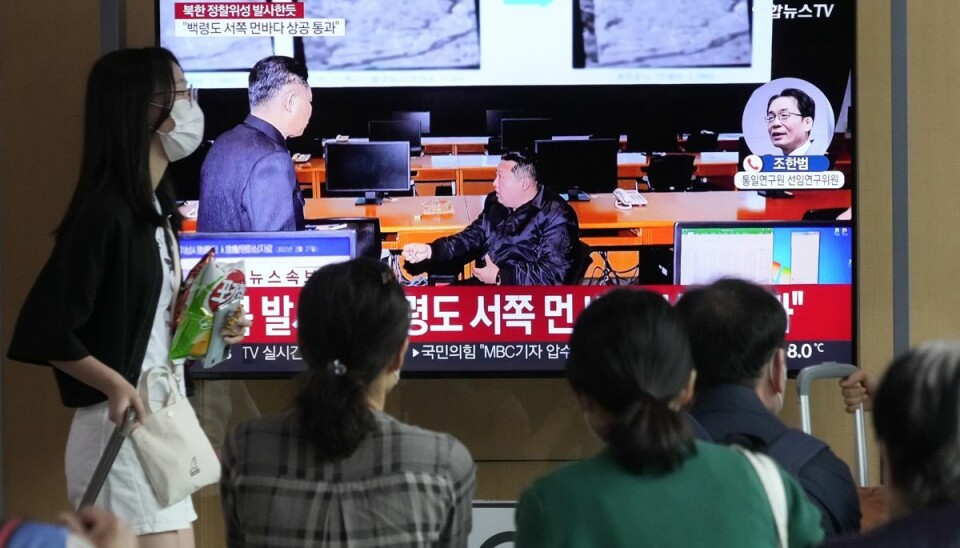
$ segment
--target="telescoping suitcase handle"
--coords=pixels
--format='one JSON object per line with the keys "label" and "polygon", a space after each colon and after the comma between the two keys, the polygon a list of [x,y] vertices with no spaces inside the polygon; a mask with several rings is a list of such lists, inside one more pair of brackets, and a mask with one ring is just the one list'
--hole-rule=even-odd
{"label": "telescoping suitcase handle", "polygon": [[98,496],[121,447],[124,441],[132,430],[136,416],[135,410],[131,407],[126,410],[122,424],[116,426],[104,450],[80,503],[79,508],[93,505]]}
{"label": "telescoping suitcase handle", "polygon": [[[837,378],[844,378],[859,370],[855,365],[833,362],[824,363],[804,368],[797,375],[797,388],[801,409],[801,428],[806,434],[811,434],[810,401],[811,384],[818,379]],[[855,432],[857,447],[859,486],[866,487],[869,483],[869,474],[866,441],[866,431],[863,407],[862,403],[855,412]]]}

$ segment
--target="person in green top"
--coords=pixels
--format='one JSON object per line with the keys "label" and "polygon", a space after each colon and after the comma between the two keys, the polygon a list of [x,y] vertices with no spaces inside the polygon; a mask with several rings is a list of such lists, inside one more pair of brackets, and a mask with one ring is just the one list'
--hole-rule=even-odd
{"label": "person in green top", "polygon": [[816,545],[823,539],[819,513],[793,479],[780,470],[787,503],[787,539],[779,539],[772,509],[756,471],[742,453],[727,447],[696,441],[680,411],[692,397],[696,374],[682,320],[661,295],[645,291],[619,289],[598,298],[579,316],[572,333],[566,376],[589,426],[606,445],[597,456],[569,464],[535,481],[524,492],[517,507],[515,544],[518,548],[543,547],[762,547],[789,546],[793,548]]}

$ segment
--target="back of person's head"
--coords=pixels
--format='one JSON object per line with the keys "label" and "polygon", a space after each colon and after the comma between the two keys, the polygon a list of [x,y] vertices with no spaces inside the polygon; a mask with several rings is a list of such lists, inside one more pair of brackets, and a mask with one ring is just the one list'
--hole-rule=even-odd
{"label": "back of person's head", "polygon": [[80,208],[93,196],[110,187],[126,199],[137,216],[160,225],[163,217],[155,211],[152,200],[154,192],[149,173],[149,150],[155,131],[168,117],[173,104],[175,87],[172,65],[178,61],[168,50],[160,48],[118,49],[101,57],[90,71],[87,82],[84,116],[84,135],[79,180],[68,209],[57,230],[61,233]]}
{"label": "back of person's head", "polygon": [[619,289],[603,295],[588,306],[576,321],[571,338],[566,376],[573,389],[582,396],[587,396],[613,417],[613,423],[604,436],[615,458],[625,469],[638,472],[646,470],[669,470],[678,466],[686,456],[695,452],[692,434],[683,417],[674,408],[674,400],[688,387],[693,369],[686,332],[680,318],[661,295],[646,291]]}
{"label": "back of person's head", "polygon": [[815,118],[816,110],[815,101],[806,93],[800,89],[792,88],[785,88],[777,95],[773,95],[768,101],[768,111],[773,101],[781,97],[790,97],[796,100],[799,113],[803,117]]}
{"label": "back of person's head", "polygon": [[373,417],[367,397],[369,387],[398,356],[407,339],[410,323],[410,310],[403,291],[386,264],[361,257],[347,262],[328,265],[315,272],[301,290],[298,307],[298,335],[301,352],[308,367],[307,380],[297,401],[297,408],[304,437],[313,443],[322,458],[333,460],[349,456],[362,441],[373,426]]}
{"label": "back of person's head", "polygon": [[884,447],[891,477],[891,484],[906,507],[911,510],[960,501],[960,341],[935,341],[918,346],[893,362],[883,378],[876,395],[873,410],[876,433]]}
{"label": "back of person's head", "polygon": [[251,108],[256,107],[278,96],[282,88],[288,84],[295,83],[309,88],[307,68],[304,64],[292,58],[284,56],[270,56],[258,61],[251,70],[248,76],[248,97]]}
{"label": "back of person's head", "polygon": [[537,174],[534,159],[519,152],[507,152],[501,156],[501,160],[514,162],[515,166],[511,170],[517,179],[527,178],[532,182],[537,182]]}
{"label": "back of person's head", "polygon": [[708,286],[688,290],[675,305],[689,333],[697,335],[691,337],[691,347],[698,374],[697,385],[707,387],[723,383],[738,383],[754,386],[761,375],[764,367],[784,344],[787,326],[787,316],[781,303],[774,294],[762,287],[743,280],[729,278],[719,280]]}

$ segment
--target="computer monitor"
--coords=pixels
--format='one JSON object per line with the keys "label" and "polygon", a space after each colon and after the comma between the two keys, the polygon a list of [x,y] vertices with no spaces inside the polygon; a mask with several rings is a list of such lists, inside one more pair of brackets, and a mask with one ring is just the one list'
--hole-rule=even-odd
{"label": "computer monitor", "polygon": [[735,277],[763,285],[796,284],[853,284],[853,230],[850,221],[766,221],[752,222],[740,221],[736,222],[678,222],[675,227],[674,282],[680,285],[708,284],[722,277]]}
{"label": "computer monitor", "polygon": [[431,133],[431,113],[428,111],[394,111],[391,115],[391,120],[412,120],[420,122],[420,131],[421,135],[426,135]]}
{"label": "computer monitor", "polygon": [[486,109],[486,129],[487,135],[494,136],[499,136],[501,131],[501,123],[504,118],[524,118],[525,112],[521,110],[512,109]]}
{"label": "computer monitor", "polygon": [[368,126],[369,134],[369,140],[373,142],[396,141],[406,141],[409,145],[409,155],[419,156],[422,151],[420,122],[416,120],[391,120],[389,121],[371,121]]}
{"label": "computer monitor", "polygon": [[334,196],[339,192],[364,192],[365,196],[357,200],[357,205],[380,205],[384,193],[409,191],[411,185],[409,144],[405,141],[387,141],[389,142],[347,143],[327,142],[325,150],[326,191]]}
{"label": "computer monitor", "polygon": [[538,140],[535,144],[535,160],[538,182],[554,189],[570,201],[585,201],[590,199],[588,193],[612,193],[617,187],[617,156],[619,149],[619,141],[614,139],[592,139],[590,140]]}
{"label": "computer monitor", "polygon": [[678,146],[677,133],[673,131],[664,129],[645,129],[634,131],[627,131],[627,137],[626,150],[629,152],[641,152],[646,154],[655,153],[669,153],[678,151]]}
{"label": "computer monitor", "polygon": [[243,304],[246,312],[255,319],[243,342],[233,346],[227,360],[208,369],[199,363],[191,367],[191,376],[198,379],[290,377],[306,369],[297,347],[297,304],[300,290],[314,271],[329,264],[346,261],[356,257],[357,234],[354,230],[344,229],[333,231],[311,231],[236,233],[183,233],[179,241],[181,266],[184,273],[188,272],[210,248],[216,248],[216,260],[221,263],[243,262],[246,287]]}
{"label": "computer monitor", "polygon": [[535,141],[551,139],[552,133],[552,120],[548,118],[504,118],[501,122],[501,129],[502,149],[506,152],[517,152],[530,153],[534,152]]}

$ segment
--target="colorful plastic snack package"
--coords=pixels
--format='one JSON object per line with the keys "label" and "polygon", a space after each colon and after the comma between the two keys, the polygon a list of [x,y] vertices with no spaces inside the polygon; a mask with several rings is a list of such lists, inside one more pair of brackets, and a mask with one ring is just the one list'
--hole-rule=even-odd
{"label": "colorful plastic snack package", "polygon": [[242,261],[235,263],[218,263],[215,259],[215,249],[211,249],[191,271],[186,280],[175,311],[176,327],[169,356],[175,363],[190,358],[204,358],[204,367],[210,367],[224,360],[229,354],[229,349],[218,333],[239,307],[245,292],[245,278]]}

